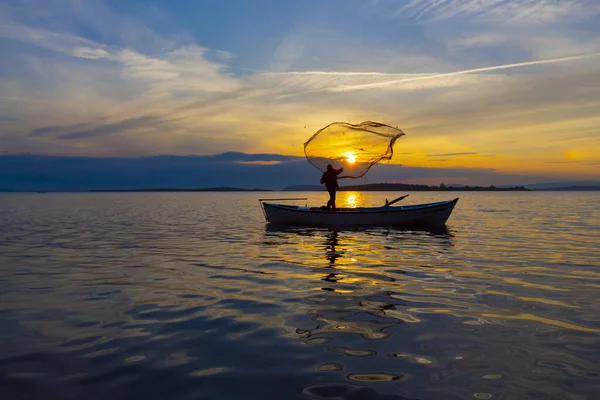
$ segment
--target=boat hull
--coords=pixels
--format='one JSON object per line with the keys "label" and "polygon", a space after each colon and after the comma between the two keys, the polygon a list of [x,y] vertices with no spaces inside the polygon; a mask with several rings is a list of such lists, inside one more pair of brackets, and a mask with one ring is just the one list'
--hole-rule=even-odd
{"label": "boat hull", "polygon": [[312,226],[411,226],[416,225],[439,226],[444,225],[450,216],[458,200],[456,199],[441,202],[406,206],[345,209],[338,209],[334,212],[322,210],[318,208],[309,208],[289,205],[266,203],[262,204],[267,221],[273,224]]}

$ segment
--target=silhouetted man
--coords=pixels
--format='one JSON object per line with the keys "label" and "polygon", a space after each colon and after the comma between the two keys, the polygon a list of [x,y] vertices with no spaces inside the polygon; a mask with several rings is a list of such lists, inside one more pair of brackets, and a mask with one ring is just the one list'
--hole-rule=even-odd
{"label": "silhouetted man", "polygon": [[336,197],[336,192],[339,188],[337,181],[337,176],[343,171],[343,167],[338,170],[334,169],[332,165],[328,164],[326,173],[325,171],[320,179],[321,184],[325,184],[330,197],[329,201],[327,203],[327,209],[331,208],[334,212],[336,209],[335,201]]}

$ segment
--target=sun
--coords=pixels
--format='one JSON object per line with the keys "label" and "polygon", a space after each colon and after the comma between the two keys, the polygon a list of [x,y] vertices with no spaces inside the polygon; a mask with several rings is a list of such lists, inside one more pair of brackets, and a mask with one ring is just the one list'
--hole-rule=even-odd
{"label": "sun", "polygon": [[351,151],[350,151],[343,153],[344,158],[345,157],[347,162],[351,164],[355,163],[356,159],[356,153]]}

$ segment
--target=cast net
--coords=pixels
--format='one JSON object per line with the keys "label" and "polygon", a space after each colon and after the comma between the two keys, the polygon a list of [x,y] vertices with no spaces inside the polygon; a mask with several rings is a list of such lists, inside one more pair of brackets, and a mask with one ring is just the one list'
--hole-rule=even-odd
{"label": "cast net", "polygon": [[338,178],[362,178],[372,166],[383,160],[390,160],[393,155],[393,147],[397,139],[405,135],[400,129],[374,122],[367,121],[357,125],[340,122],[333,123],[316,132],[304,145],[304,151],[308,162],[324,173],[327,169],[327,165],[331,164],[335,169],[345,168]]}

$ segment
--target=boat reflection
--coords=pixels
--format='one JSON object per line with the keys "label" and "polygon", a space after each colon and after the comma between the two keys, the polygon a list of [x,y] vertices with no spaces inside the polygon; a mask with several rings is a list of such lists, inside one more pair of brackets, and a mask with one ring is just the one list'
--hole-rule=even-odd
{"label": "boat reflection", "polygon": [[339,233],[356,233],[360,232],[366,235],[395,235],[399,240],[404,236],[407,238],[411,236],[434,237],[450,240],[454,237],[454,233],[445,225],[439,226],[411,226],[410,228],[396,227],[376,227],[350,226],[343,229],[336,229],[324,227],[300,226],[282,225],[266,222],[265,227],[266,233],[286,233],[304,236],[313,236],[322,234],[325,232],[336,232],[336,239]]}

